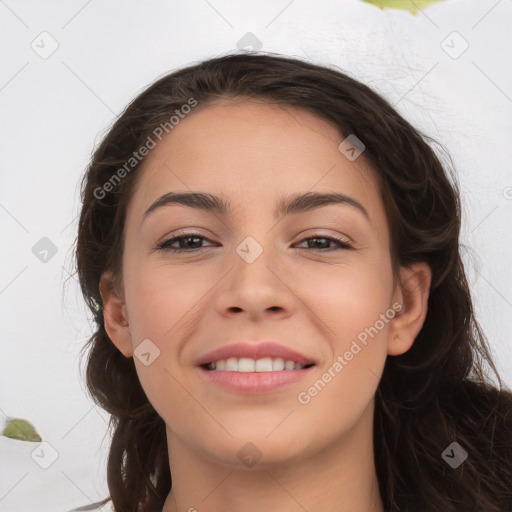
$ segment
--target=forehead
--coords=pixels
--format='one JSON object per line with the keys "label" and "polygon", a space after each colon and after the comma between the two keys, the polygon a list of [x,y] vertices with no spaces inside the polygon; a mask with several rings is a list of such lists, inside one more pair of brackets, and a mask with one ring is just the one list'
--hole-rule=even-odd
{"label": "forehead", "polygon": [[148,206],[161,194],[174,190],[199,190],[233,199],[235,204],[250,204],[273,211],[276,201],[283,196],[310,191],[324,192],[335,191],[348,195],[361,202],[366,200],[370,216],[381,216],[383,212],[374,171],[362,157],[350,162],[337,148],[345,137],[335,124],[307,110],[257,101],[221,100],[202,108],[198,107],[175,126],[151,151],[138,172],[142,172],[129,209],[129,215],[141,217]]}

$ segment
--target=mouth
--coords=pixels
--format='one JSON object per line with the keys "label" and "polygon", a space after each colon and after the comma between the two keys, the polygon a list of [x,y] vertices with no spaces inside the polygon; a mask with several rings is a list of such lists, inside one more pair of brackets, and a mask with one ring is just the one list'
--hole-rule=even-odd
{"label": "mouth", "polygon": [[220,347],[199,358],[195,363],[200,376],[210,388],[212,384],[228,392],[249,395],[261,395],[275,392],[300,381],[312,372],[317,364],[316,360],[300,353],[287,346],[274,342],[268,341],[253,343],[241,342]]}
{"label": "mouth", "polygon": [[302,364],[280,358],[264,358],[255,360],[248,358],[227,358],[229,359],[214,361],[198,366],[201,376],[208,386],[215,385],[228,392],[240,395],[265,395],[279,391],[304,379],[313,371],[316,365],[314,363]]}
{"label": "mouth", "polygon": [[265,372],[277,372],[307,369],[315,365],[313,363],[303,364],[290,360],[286,360],[282,358],[272,358],[268,357],[259,359],[255,359],[242,357],[242,358],[231,357],[231,358],[214,361],[200,365],[204,370],[215,372],[221,371],[242,373]]}

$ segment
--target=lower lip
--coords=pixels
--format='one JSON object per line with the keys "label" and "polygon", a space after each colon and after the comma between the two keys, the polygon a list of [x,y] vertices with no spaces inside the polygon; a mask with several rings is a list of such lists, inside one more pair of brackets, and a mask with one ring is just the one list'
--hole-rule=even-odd
{"label": "lower lip", "polygon": [[277,391],[299,381],[311,373],[315,366],[299,370],[287,370],[267,372],[245,372],[223,371],[212,371],[199,367],[200,371],[208,381],[217,385],[227,390],[243,394],[263,394]]}

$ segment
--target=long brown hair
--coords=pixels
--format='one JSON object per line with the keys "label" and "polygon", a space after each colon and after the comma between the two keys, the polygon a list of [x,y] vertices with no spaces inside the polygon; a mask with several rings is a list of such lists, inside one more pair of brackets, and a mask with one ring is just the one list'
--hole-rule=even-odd
{"label": "long brown hair", "polygon": [[[343,135],[355,134],[366,146],[363,156],[377,172],[390,228],[393,267],[426,261],[433,271],[426,320],[410,350],[400,356],[388,356],[375,399],[374,428],[375,464],[385,512],[422,511],[458,512],[469,511],[501,512],[512,509],[512,395],[502,384],[483,333],[474,316],[471,297],[459,249],[460,213],[459,192],[450,157],[443,158],[442,147],[404,120],[388,102],[365,85],[333,67],[322,66],[275,54],[241,54],[225,55],[192,65],[162,77],[137,96],[117,119],[95,151],[83,179],[81,193],[82,206],[74,255],[82,293],[95,318],[95,331],[82,350],[89,348],[86,370],[86,384],[94,401],[111,414],[112,439],[106,472],[110,497],[116,512],[160,512],[172,485],[168,457],[165,425],[148,400],[138,380],[133,358],[125,358],[110,340],[104,326],[99,284],[102,273],[109,270],[121,281],[121,260],[123,251],[126,206],[136,185],[141,163],[128,160],[176,111],[195,100],[200,109],[223,97],[258,98],[275,104],[305,109],[336,124]],[[451,468],[441,454],[455,441],[468,453],[468,457],[458,468]],[[490,368],[496,375],[499,387],[492,383],[487,373]]]}

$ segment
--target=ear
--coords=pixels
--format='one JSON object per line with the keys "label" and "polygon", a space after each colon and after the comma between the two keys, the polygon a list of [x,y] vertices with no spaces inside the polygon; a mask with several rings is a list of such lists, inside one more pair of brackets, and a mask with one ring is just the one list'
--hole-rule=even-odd
{"label": "ear", "polygon": [[399,355],[409,350],[422,327],[426,318],[432,273],[428,264],[423,262],[400,268],[400,278],[395,289],[394,300],[403,306],[390,322],[390,327],[388,336],[387,354],[392,355]]}
{"label": "ear", "polygon": [[102,298],[104,322],[106,332],[111,340],[126,358],[133,356],[133,351],[132,340],[128,320],[126,307],[123,294],[118,288],[112,275],[110,272],[106,272],[101,275],[99,290]]}

